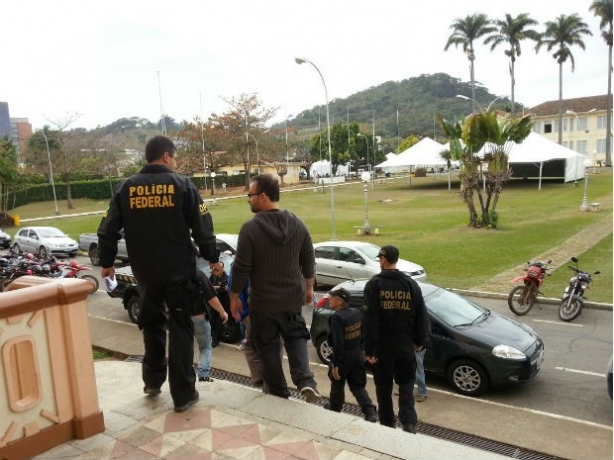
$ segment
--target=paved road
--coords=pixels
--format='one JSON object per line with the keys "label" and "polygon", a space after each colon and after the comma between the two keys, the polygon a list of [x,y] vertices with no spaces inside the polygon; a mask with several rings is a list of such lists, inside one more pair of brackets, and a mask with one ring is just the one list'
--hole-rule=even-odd
{"label": "paved road", "polygon": [[[481,398],[494,403],[535,410],[594,423],[613,426],[612,403],[606,392],[605,371],[612,353],[612,311],[586,308],[582,315],[572,323],[564,323],[558,320],[556,305],[542,305],[542,309],[534,308],[527,316],[517,318],[537,331],[546,345],[545,361],[538,377],[530,383],[491,390]],[[122,322],[130,322],[120,300],[111,298],[102,290],[89,297],[88,308],[90,314]],[[476,303],[507,316],[514,316],[508,309],[506,301],[486,298],[472,298]],[[442,379],[431,377],[427,382],[432,391],[451,392],[451,387]],[[321,365],[314,348],[310,346],[310,358],[315,367]],[[307,323],[311,323],[312,307],[304,307],[304,313]],[[78,259],[80,263],[87,260]]]}

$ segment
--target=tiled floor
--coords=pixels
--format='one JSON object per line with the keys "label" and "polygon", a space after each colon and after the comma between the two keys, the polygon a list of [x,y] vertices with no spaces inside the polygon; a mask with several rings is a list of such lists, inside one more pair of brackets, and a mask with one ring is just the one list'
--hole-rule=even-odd
{"label": "tiled floor", "polygon": [[[211,392],[226,384],[222,382],[208,383],[205,388],[199,387],[202,399],[186,412],[174,413],[168,393],[152,398],[143,396],[138,363],[96,363],[99,403],[105,418],[105,432],[83,440],[75,440],[38,455],[35,460],[68,459],[74,460],[107,459],[121,460],[160,459],[191,460],[201,459],[292,460],[296,459],[313,460],[370,459],[357,452],[344,449],[343,443],[324,439],[315,441],[311,433],[245,413],[228,406],[206,403],[216,398],[211,397]],[[241,389],[244,395],[238,394],[239,388],[235,387],[230,390],[238,400],[261,396],[261,392],[251,389]]]}

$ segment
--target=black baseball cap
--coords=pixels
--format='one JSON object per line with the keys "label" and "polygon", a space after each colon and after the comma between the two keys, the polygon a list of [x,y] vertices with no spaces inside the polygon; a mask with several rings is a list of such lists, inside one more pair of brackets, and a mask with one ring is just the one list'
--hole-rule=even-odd
{"label": "black baseball cap", "polygon": [[349,301],[351,296],[347,290],[343,288],[339,288],[339,289],[332,290],[328,292],[328,295],[331,296],[340,297],[344,302],[348,302]]}
{"label": "black baseball cap", "polygon": [[384,257],[389,263],[393,264],[397,262],[399,258],[399,251],[396,247],[391,245],[387,245],[380,248],[379,252],[377,257],[379,258]]}

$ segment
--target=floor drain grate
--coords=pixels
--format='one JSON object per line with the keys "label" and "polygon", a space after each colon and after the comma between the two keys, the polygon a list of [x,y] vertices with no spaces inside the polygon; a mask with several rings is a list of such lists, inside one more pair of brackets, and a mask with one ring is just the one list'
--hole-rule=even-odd
{"label": "floor drain grate", "polygon": [[[521,460],[566,460],[563,458],[528,450],[515,446],[460,432],[446,428],[420,422],[417,426],[417,431],[422,434],[491,452],[511,458]],[[245,376],[218,369],[211,368],[211,376],[214,378],[231,382],[245,386],[256,388],[250,377]],[[341,412],[361,417],[363,416],[361,408],[358,405],[345,403]],[[142,356],[129,356],[124,360],[128,362],[142,362]],[[305,400],[298,390],[290,390],[292,398]],[[322,406],[328,400],[324,399],[316,405]],[[401,426],[397,419],[397,427]]]}

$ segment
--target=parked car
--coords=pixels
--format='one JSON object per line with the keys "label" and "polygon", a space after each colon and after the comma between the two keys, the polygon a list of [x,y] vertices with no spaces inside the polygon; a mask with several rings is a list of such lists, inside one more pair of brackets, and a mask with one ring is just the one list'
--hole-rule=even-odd
{"label": "parked car", "polygon": [[[91,263],[94,266],[101,266],[98,244],[98,237],[96,233],[84,233],[79,235],[78,240],[78,246],[81,251],[87,252]],[[116,258],[124,263],[129,263],[125,240],[123,236],[123,230],[122,233],[122,238],[118,242],[118,249]]]}
{"label": "parked car", "polygon": [[5,232],[0,228],[0,246],[5,249],[9,248],[11,244],[11,238],[9,234]]}
{"label": "parked car", "polygon": [[67,257],[75,257],[78,250],[78,243],[60,230],[54,227],[41,227],[24,227],[14,236],[13,250],[18,253],[25,252],[36,254],[41,258],[45,259],[50,256]]}
{"label": "parked car", "polygon": [[[544,344],[540,337],[529,327],[517,321],[484,308],[455,293],[428,283],[420,283],[432,328],[431,346],[427,348],[424,360],[425,370],[429,373],[445,377],[458,393],[470,396],[477,396],[483,393],[491,386],[525,382],[535,378],[544,360]],[[328,319],[332,313],[327,294],[318,303],[313,313],[311,328],[311,338],[321,360],[327,364],[332,351],[327,343]],[[363,292],[367,280],[343,282],[333,289],[346,288],[351,294],[350,307],[365,309]]]}
{"label": "parked car", "polygon": [[[108,292],[109,297],[122,299],[122,303],[133,323],[137,323],[141,306],[139,296],[139,290],[137,281],[133,274],[130,266],[125,266],[116,270],[115,275],[117,286],[112,292]],[[224,264],[226,273],[229,274],[234,258],[232,247],[233,235],[236,241],[237,235],[224,234],[220,234],[216,236],[217,247],[220,251],[220,259]],[[227,343],[233,343],[239,341],[241,334],[240,327],[235,321],[228,310],[229,320],[225,326],[220,340]],[[197,257],[197,266],[208,278],[211,273],[208,262],[201,257]]]}
{"label": "parked car", "polygon": [[[314,244],[316,263],[316,284],[335,285],[345,280],[353,280],[370,278],[381,271],[377,256],[380,250],[379,246],[367,242],[353,241],[328,241]],[[400,258],[397,263],[397,268],[410,276],[414,279],[420,281],[426,281],[426,273],[422,266]]]}

